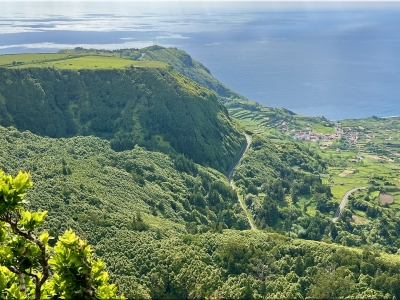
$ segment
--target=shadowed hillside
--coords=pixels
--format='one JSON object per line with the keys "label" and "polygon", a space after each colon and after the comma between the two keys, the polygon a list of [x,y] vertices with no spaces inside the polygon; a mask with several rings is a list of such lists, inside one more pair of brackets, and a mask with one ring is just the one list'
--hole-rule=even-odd
{"label": "shadowed hillside", "polygon": [[124,70],[60,70],[53,68],[25,68],[23,69],[0,69],[0,126],[14,126],[21,130],[27,130],[43,136],[64,137],[79,135],[93,135],[110,140],[113,149],[119,151],[130,149],[136,144],[150,149],[167,153],[181,153],[198,163],[211,166],[225,172],[239,152],[245,140],[229,117],[227,111],[213,93],[177,72],[164,69],[133,68]]}

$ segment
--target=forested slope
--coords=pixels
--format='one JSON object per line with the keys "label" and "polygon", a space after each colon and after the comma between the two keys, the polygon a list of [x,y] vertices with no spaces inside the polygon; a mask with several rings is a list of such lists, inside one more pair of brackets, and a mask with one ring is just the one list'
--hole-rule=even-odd
{"label": "forested slope", "polygon": [[118,151],[132,149],[135,144],[154,150],[169,153],[182,153],[196,162],[204,165],[208,165],[225,172],[235,158],[246,140],[229,117],[225,108],[217,99],[213,93],[177,72],[160,69],[135,68],[123,70],[59,70],[52,68],[15,69],[0,69],[0,126],[14,126],[21,130],[27,130],[40,135],[60,138],[79,135],[93,135],[110,140],[113,148]]}
{"label": "forested slope", "polygon": [[[329,217],[318,214],[314,215],[316,209],[324,213],[333,213],[338,205],[330,200],[332,195],[329,186],[323,183],[320,177],[325,171],[326,162],[320,156],[309,149],[298,144],[290,142],[275,144],[268,139],[258,135],[253,135],[253,141],[246,155],[240,162],[234,175],[234,180],[244,196],[246,205],[253,215],[256,224],[259,229],[274,230],[279,231],[293,237],[298,237],[317,240],[328,237],[328,225],[330,225]],[[312,214],[307,213],[308,206],[312,210]]]}
{"label": "forested slope", "polygon": [[[28,132],[20,132],[13,128],[7,129],[0,126],[0,164],[3,170],[9,173],[15,173],[19,170],[30,171],[35,184],[29,196],[33,209],[45,209],[55,213],[49,219],[49,227],[56,235],[72,225],[79,233],[83,232],[104,235],[101,228],[135,228],[139,213],[146,224],[143,228],[163,231],[170,227],[180,231],[186,231],[185,226],[190,224],[197,231],[196,225],[200,225],[199,229],[232,228],[245,229],[248,225],[240,210],[235,213],[236,195],[232,192],[224,175],[210,168],[206,169],[179,155],[173,159],[162,153],[149,151],[137,146],[133,150],[116,152],[111,149],[109,142],[95,137],[81,137],[54,139],[41,137]],[[93,231],[93,225],[100,228]],[[161,226],[166,222],[170,226]]]}
{"label": "forested slope", "polygon": [[[400,296],[398,289],[400,282],[398,259],[395,255],[381,257],[376,253],[321,243],[298,240],[272,233],[229,230],[224,228],[248,229],[248,223],[224,175],[214,170],[197,165],[179,154],[174,158],[138,147],[128,151],[116,152],[111,149],[109,142],[95,137],[47,138],[9,128],[0,127],[0,164],[7,173],[15,174],[21,169],[30,171],[34,185],[27,197],[31,210],[49,210],[46,226],[52,236],[56,236],[71,227],[92,244],[96,254],[105,261],[112,280],[128,298],[195,298],[210,297],[235,299],[271,297],[290,298],[321,297],[383,297]],[[279,155],[290,152],[271,149],[267,164],[284,168],[291,164]],[[238,180],[244,182],[248,180],[245,176]],[[256,139],[255,149],[261,145]]]}
{"label": "forested slope", "polygon": [[[156,240],[152,239],[148,236],[126,236],[120,234],[112,239],[112,243],[102,245],[104,250],[114,247],[129,257],[138,280],[130,282],[129,277],[121,276],[116,279],[117,284],[124,287],[127,297],[139,297],[193,299],[203,298],[228,299],[301,299],[310,298],[315,299],[350,298],[363,299],[370,298],[374,299],[400,297],[400,292],[398,287],[400,283],[399,264],[398,258],[394,256],[380,257],[380,255],[367,250],[359,251],[340,246],[286,238],[277,234],[270,234],[258,231],[236,231],[226,230],[223,234],[211,233],[177,236]],[[127,260],[123,256],[114,267],[121,268],[127,267]],[[134,248],[128,246],[131,240],[137,241]],[[141,289],[138,288],[137,282],[141,282]]]}
{"label": "forested slope", "polygon": [[[96,251],[110,266],[112,273],[116,275],[133,275],[137,271],[130,262],[128,253],[120,253],[117,247],[104,249],[101,245],[108,244],[116,237],[133,237],[130,242],[124,239],[127,249],[135,248],[140,236],[156,240],[173,235],[189,232],[194,234],[200,231],[220,231],[226,228],[247,229],[248,224],[245,216],[237,203],[236,195],[231,189],[224,175],[212,169],[206,169],[179,155],[173,159],[162,153],[148,151],[139,147],[128,151],[116,152],[111,149],[109,142],[95,137],[53,138],[40,137],[29,132],[20,132],[13,128],[6,129],[0,126],[0,166],[6,172],[14,175],[20,170],[26,170],[31,172],[34,185],[26,199],[30,202],[30,210],[49,210],[46,226],[51,236],[57,237],[69,228],[73,228],[79,235],[86,238],[95,247]],[[124,262],[124,268],[116,268],[121,258]]]}

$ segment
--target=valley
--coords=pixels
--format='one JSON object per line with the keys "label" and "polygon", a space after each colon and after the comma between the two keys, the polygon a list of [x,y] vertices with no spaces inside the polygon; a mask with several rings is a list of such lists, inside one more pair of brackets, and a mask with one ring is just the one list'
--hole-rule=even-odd
{"label": "valley", "polygon": [[[379,241],[382,237],[379,233],[376,238],[368,237],[372,228],[379,231],[382,222],[397,223],[399,194],[400,167],[396,144],[399,137],[398,124],[400,119],[396,117],[381,118],[375,117],[361,119],[330,121],[322,117],[306,117],[297,115],[284,109],[262,108],[254,107],[243,112],[237,108],[230,110],[230,114],[240,119],[248,130],[267,137],[279,144],[295,142],[302,145],[320,156],[326,163],[325,171],[318,170],[318,175],[324,183],[329,184],[332,195],[332,201],[338,206],[345,194],[354,189],[362,187],[367,187],[362,191],[358,191],[349,196],[349,201],[344,208],[344,212],[348,214],[348,222],[354,226],[348,233],[356,234],[359,245],[366,242],[378,249],[382,249],[383,242]],[[315,209],[309,205],[311,198],[299,196],[298,204],[292,205],[312,215],[316,213]],[[328,211],[332,219],[336,210],[332,208]],[[380,199],[387,194],[389,205]],[[397,238],[393,237],[389,241],[394,242]]]}

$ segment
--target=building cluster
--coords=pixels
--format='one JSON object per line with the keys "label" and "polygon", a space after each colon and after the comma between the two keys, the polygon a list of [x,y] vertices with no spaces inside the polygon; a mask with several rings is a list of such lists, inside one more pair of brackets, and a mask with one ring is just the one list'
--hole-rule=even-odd
{"label": "building cluster", "polygon": [[[331,134],[327,134],[317,133],[312,130],[313,129],[307,126],[306,131],[302,131],[298,132],[294,129],[290,130],[290,132],[294,133],[293,138],[296,140],[301,140],[311,142],[315,142],[320,141],[324,142],[329,141],[336,140],[342,137],[352,146],[356,146],[356,144],[360,138],[360,133],[356,129],[349,127],[341,127],[340,124],[335,124],[335,133]],[[375,138],[375,135],[364,135],[368,142],[368,139]]]}
{"label": "building cluster", "polygon": [[[294,140],[299,140],[307,142],[318,142],[316,141],[325,142],[334,141],[340,139],[348,142],[349,146],[357,148],[358,152],[358,156],[350,159],[351,162],[356,162],[365,159],[361,154],[365,151],[365,145],[378,145],[372,140],[378,137],[373,132],[361,126],[355,127],[343,127],[340,122],[335,122],[327,123],[326,126],[334,126],[335,130],[335,133],[325,134],[316,132],[315,133],[311,127],[306,127],[304,131],[298,131],[287,122],[278,122],[280,123],[274,124],[275,128],[281,131],[290,133]],[[393,155],[392,158],[386,157],[380,158],[379,160],[394,162],[396,158],[400,159],[400,154],[394,149],[386,147],[386,151],[390,152]],[[385,134],[388,136],[384,139],[387,141],[393,141],[393,136],[389,134]],[[340,153],[340,147],[335,150]],[[387,131],[392,131],[385,128],[381,128]]]}
{"label": "building cluster", "polygon": [[336,133],[332,134],[326,134],[316,133],[311,130],[307,132],[300,132],[296,133],[293,137],[295,139],[313,142],[315,142],[319,140],[322,141],[326,141],[335,140],[339,138],[340,138],[340,134]]}

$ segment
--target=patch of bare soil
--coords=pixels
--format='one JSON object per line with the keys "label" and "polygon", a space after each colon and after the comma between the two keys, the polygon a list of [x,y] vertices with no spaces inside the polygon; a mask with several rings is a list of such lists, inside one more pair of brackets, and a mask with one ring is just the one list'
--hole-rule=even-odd
{"label": "patch of bare soil", "polygon": [[345,169],[345,170],[337,176],[341,177],[345,177],[350,174],[354,173],[355,169]]}
{"label": "patch of bare soil", "polygon": [[381,203],[386,204],[386,203],[391,204],[392,204],[394,200],[394,196],[390,194],[380,193],[379,198],[381,202]]}

